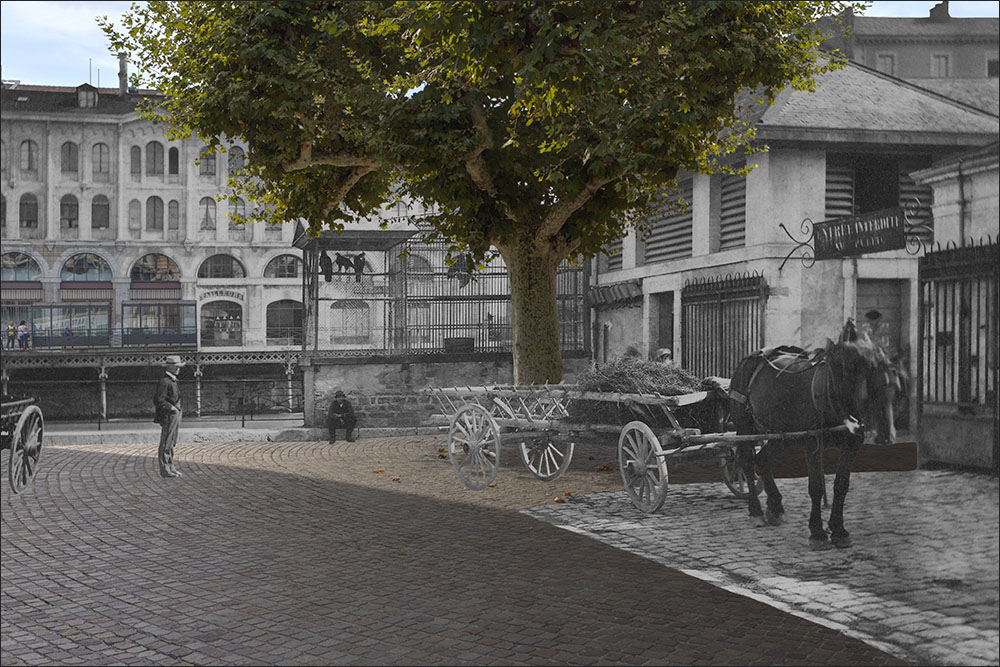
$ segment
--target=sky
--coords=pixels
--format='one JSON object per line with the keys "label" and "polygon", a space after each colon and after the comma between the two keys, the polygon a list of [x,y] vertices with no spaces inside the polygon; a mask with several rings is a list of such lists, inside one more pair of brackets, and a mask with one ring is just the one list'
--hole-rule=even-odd
{"label": "sky", "polygon": [[[105,15],[114,21],[131,6],[131,2],[100,1],[6,0],[0,3],[0,64],[3,80],[18,80],[26,84],[73,86],[88,82],[103,87],[117,87],[118,60],[109,51],[107,41],[94,18]],[[924,17],[937,1],[875,1],[863,15],[870,16]],[[952,17],[998,17],[1000,5],[996,0],[982,1],[953,0],[949,5]]]}

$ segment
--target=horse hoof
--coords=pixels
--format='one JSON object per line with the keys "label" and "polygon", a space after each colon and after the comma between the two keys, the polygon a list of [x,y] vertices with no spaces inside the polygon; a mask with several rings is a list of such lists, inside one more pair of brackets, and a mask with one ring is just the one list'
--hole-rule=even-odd
{"label": "horse hoof", "polygon": [[778,526],[783,524],[783,513],[775,513],[768,510],[766,513],[766,521],[768,525],[773,526]]}
{"label": "horse hoof", "polygon": [[810,537],[809,544],[810,542],[810,548],[815,551],[828,550],[832,548],[830,541],[825,537],[820,538],[818,537]]}
{"label": "horse hoof", "polygon": [[831,537],[832,544],[838,548],[847,548],[852,546],[852,541],[849,535],[837,536],[836,535]]}
{"label": "horse hoof", "polygon": [[751,525],[756,528],[764,527],[767,523],[764,516],[751,516],[750,519]]}

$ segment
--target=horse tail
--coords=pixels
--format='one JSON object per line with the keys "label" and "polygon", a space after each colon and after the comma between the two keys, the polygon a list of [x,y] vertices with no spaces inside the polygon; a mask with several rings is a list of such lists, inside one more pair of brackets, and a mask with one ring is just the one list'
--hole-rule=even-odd
{"label": "horse tail", "polygon": [[749,401],[750,399],[749,393],[751,380],[758,365],[763,362],[761,355],[752,355],[743,359],[738,365],[732,376],[729,390],[730,406],[730,420],[738,433],[752,433],[754,423]]}

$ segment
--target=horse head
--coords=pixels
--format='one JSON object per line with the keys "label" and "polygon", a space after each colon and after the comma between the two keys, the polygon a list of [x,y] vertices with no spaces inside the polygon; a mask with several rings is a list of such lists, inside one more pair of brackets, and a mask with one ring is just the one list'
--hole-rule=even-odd
{"label": "horse head", "polygon": [[892,443],[896,436],[894,424],[893,404],[896,396],[904,387],[905,375],[899,366],[891,362],[883,350],[865,339],[849,342],[827,343],[827,358],[839,389],[839,402],[847,412],[847,417],[853,417],[869,424],[875,423],[876,442],[882,444]]}

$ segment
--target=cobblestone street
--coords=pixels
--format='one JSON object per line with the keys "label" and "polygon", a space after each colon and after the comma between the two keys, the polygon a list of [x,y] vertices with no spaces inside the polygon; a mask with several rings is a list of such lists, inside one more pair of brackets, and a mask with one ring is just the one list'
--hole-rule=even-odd
{"label": "cobblestone street", "polygon": [[504,468],[496,488],[474,493],[459,485],[449,463],[439,458],[439,437],[371,439],[336,447],[321,443],[203,443],[178,446],[180,480],[157,477],[154,445],[47,446],[35,484],[18,498],[2,486],[1,634],[3,664],[735,664],[901,664],[897,658],[840,632],[661,565],[652,560],[513,511],[571,492],[566,509],[590,508],[576,493],[620,484],[617,472],[598,472],[587,456],[557,484],[542,484],[522,470]]}

